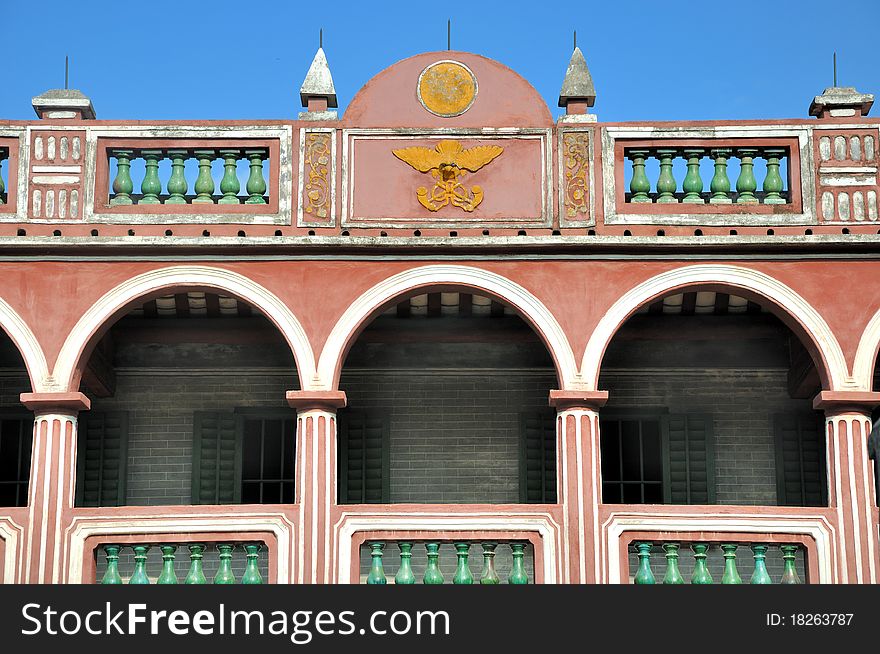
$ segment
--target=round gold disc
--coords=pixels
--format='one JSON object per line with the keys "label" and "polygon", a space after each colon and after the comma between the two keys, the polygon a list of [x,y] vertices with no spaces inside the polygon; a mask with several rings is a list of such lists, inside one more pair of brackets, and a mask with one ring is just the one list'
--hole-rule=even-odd
{"label": "round gold disc", "polygon": [[450,117],[460,115],[469,109],[476,97],[478,90],[477,81],[472,71],[465,65],[455,61],[440,61],[430,65],[423,70],[419,77],[417,90],[419,100],[424,107],[433,114],[443,117]]}

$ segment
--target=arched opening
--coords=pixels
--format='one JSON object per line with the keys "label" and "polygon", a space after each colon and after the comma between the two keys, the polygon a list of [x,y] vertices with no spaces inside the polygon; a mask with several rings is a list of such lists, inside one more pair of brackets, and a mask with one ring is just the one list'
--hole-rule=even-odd
{"label": "arched opening", "polygon": [[23,507],[27,505],[31,462],[34,418],[33,413],[23,407],[19,398],[21,393],[31,392],[32,388],[25,362],[19,350],[6,333],[0,330],[0,507]]}
{"label": "arched opening", "polygon": [[209,287],[164,287],[131,301],[93,335],[75,374],[81,377],[80,389],[91,399],[91,411],[81,412],[77,453],[76,506],[230,504],[293,504],[296,414],[286,405],[285,391],[299,386],[296,365],[289,344],[263,310],[238,296]]}

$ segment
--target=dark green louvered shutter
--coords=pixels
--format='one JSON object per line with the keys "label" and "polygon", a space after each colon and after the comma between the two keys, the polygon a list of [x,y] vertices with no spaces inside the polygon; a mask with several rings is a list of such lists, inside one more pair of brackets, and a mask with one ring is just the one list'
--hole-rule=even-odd
{"label": "dark green louvered shutter", "polygon": [[802,413],[800,414],[782,414],[774,416],[774,425],[776,456],[777,504],[784,506],[822,506],[827,504],[826,489],[824,434],[823,420],[816,413]]}
{"label": "dark green louvered shutter", "polygon": [[556,414],[551,412],[521,413],[520,480],[520,502],[525,503],[555,503],[557,496],[556,461]]}
{"label": "dark green louvered shutter", "polygon": [[664,502],[668,504],[713,504],[715,500],[714,444],[712,417],[708,415],[668,415],[663,418],[663,424],[664,493]]}
{"label": "dark green louvered shutter", "polygon": [[92,507],[124,505],[126,500],[128,431],[128,414],[124,412],[89,412],[80,414],[78,429],[78,436],[76,506]]}
{"label": "dark green louvered shutter", "polygon": [[194,415],[194,436],[192,478],[192,503],[197,504],[231,504],[240,502],[241,486],[241,439],[237,436],[236,419],[234,413],[210,412],[199,412]]}
{"label": "dark green louvered shutter", "polygon": [[339,444],[339,503],[386,503],[390,501],[390,482],[389,421],[387,416],[380,413],[364,412],[350,409],[338,412]]}

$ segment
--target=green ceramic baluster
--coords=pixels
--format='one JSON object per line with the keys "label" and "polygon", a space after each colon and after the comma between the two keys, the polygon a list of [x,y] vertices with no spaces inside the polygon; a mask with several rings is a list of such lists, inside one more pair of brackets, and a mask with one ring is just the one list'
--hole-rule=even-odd
{"label": "green ceramic baluster", "polygon": [[784,569],[780,584],[800,584],[802,583],[796,571],[795,564],[796,553],[798,549],[798,545],[783,545],[779,547],[782,552],[784,563]]}
{"label": "green ceramic baluster", "polygon": [[667,565],[666,572],[663,580],[663,584],[668,585],[677,585],[684,584],[684,580],[680,572],[678,562],[680,545],[677,543],[663,543]]}
{"label": "green ceramic baluster", "polygon": [[400,552],[400,565],[395,576],[395,585],[410,585],[415,584],[415,577],[411,566],[412,550],[413,544],[409,542],[400,542],[398,545]]}
{"label": "green ceramic baluster", "polygon": [[468,562],[469,552],[469,543],[457,543],[454,545],[457,555],[457,568],[453,580],[453,584],[464,585],[469,585],[474,583],[474,578],[469,568]]}
{"label": "green ceramic baluster", "polygon": [[134,204],[130,194],[133,192],[133,184],[130,173],[131,159],[133,155],[133,150],[112,150],[111,155],[115,157],[117,161],[117,165],[116,176],[112,184],[112,189],[114,193],[114,197],[110,200],[110,206],[123,205],[129,205]]}
{"label": "green ceramic baluster", "polygon": [[508,577],[508,583],[512,585],[524,585],[528,584],[528,576],[525,570],[524,561],[524,554],[525,544],[521,543],[513,543],[510,545],[512,552],[513,561],[511,571]]}
{"label": "green ceramic baluster", "polygon": [[249,196],[245,202],[247,204],[265,204],[266,201],[263,195],[266,191],[267,185],[263,177],[263,159],[265,154],[265,150],[246,150],[245,153],[250,162],[250,174],[246,184],[246,190]]}
{"label": "green ceramic baluster", "polygon": [[742,580],[736,568],[736,555],[737,545],[733,544],[722,544],[721,547],[725,563],[724,571],[722,577],[721,584],[742,584]]}
{"label": "green ceramic baluster", "polygon": [[196,193],[196,197],[192,200],[193,204],[214,204],[213,194],[215,188],[212,173],[212,164],[215,154],[213,150],[195,150],[194,154],[198,161],[199,172],[194,185],[194,189]]}
{"label": "green ceramic baluster", "polygon": [[694,554],[695,561],[695,565],[691,581],[691,583],[696,585],[707,584],[712,584],[713,580],[708,570],[706,560],[707,556],[706,553],[709,546],[706,544],[692,544],[691,548]]}
{"label": "green ceramic baluster", "polygon": [[166,199],[165,204],[186,204],[186,194],[188,189],[188,185],[184,175],[185,168],[185,164],[188,154],[186,150],[173,149],[167,151],[168,156],[171,160],[171,175],[166,186],[170,197]]}
{"label": "green ceramic baluster", "polygon": [[687,159],[687,173],[683,181],[682,190],[686,193],[682,201],[686,203],[701,204],[705,203],[702,197],[703,187],[703,182],[700,175],[700,162],[705,152],[703,149],[685,149],[684,154]]}
{"label": "green ceramic baluster", "polygon": [[242,152],[238,150],[228,150],[224,149],[219,151],[224,160],[224,174],[220,184],[220,190],[223,195],[218,201],[219,204],[240,204],[238,194],[240,190],[240,184],[237,173],[237,164]]}
{"label": "green ceramic baluster", "polygon": [[139,204],[160,204],[159,196],[162,190],[162,185],[160,180],[158,171],[159,167],[159,162],[163,157],[162,150],[141,150],[140,153],[145,162],[145,175],[141,185],[142,198],[140,199]]}
{"label": "green ceramic baluster", "polygon": [[190,569],[184,583],[188,585],[199,585],[206,584],[206,579],[203,572],[202,561],[205,546],[200,544],[193,544],[188,547],[190,551],[190,556],[191,562]]}
{"label": "green ceramic baluster", "polygon": [[246,553],[246,567],[242,578],[241,583],[245,585],[252,585],[263,584],[263,579],[259,570],[258,563],[258,554],[261,548],[261,544],[246,544],[244,546]]}
{"label": "green ceramic baluster", "polygon": [[646,542],[636,544],[637,555],[639,560],[639,566],[636,574],[634,578],[634,583],[640,585],[651,585],[655,584],[655,579],[652,571],[650,567],[650,552],[652,547],[652,543]]}
{"label": "green ceramic baluster", "polygon": [[755,568],[750,580],[750,584],[772,584],[772,580],[766,568],[765,558],[768,547],[767,545],[756,544],[751,546],[753,554]]}
{"label": "green ceramic baluster", "polygon": [[757,189],[757,182],[754,175],[754,158],[757,153],[756,149],[739,149],[737,153],[740,159],[740,174],[737,181],[736,188],[738,194],[737,203],[748,204],[754,204],[758,203],[758,199],[754,194]]}
{"label": "green ceramic baluster", "polygon": [[766,204],[786,204],[786,199],[780,195],[783,190],[783,180],[780,174],[780,160],[786,155],[786,150],[781,148],[769,148],[764,150],[763,155],[766,161],[767,169],[767,173],[763,183],[762,189],[765,194],[763,202]]}
{"label": "green ceramic baluster", "polygon": [[107,568],[101,580],[101,584],[108,585],[119,585],[124,583],[119,573],[118,566],[118,560],[121,547],[116,545],[107,545],[103,548],[105,553],[107,562]]}
{"label": "green ceramic baluster", "polygon": [[385,546],[383,542],[374,542],[370,543],[371,553],[371,568],[366,581],[367,585],[385,585],[387,581],[383,566],[383,550]]}
{"label": "green ceramic baluster", "polygon": [[150,582],[146,572],[146,562],[147,556],[150,546],[144,545],[137,545],[132,548],[134,552],[135,566],[134,571],[129,580],[129,584],[134,585],[142,585],[149,584]]}
{"label": "green ceramic baluster", "polygon": [[178,584],[178,579],[174,570],[175,553],[178,546],[172,545],[162,545],[160,548],[162,552],[163,566],[162,571],[157,581],[157,584]]}
{"label": "green ceramic baluster", "polygon": [[660,161],[660,173],[658,178],[656,187],[658,194],[656,203],[674,203],[678,202],[674,194],[677,188],[677,185],[672,171],[673,167],[673,160],[676,155],[676,150],[672,149],[657,149],[656,154]]}
{"label": "green ceramic baluster", "polygon": [[650,152],[646,150],[629,150],[626,155],[632,162],[633,171],[630,186],[631,198],[630,203],[650,203],[651,199],[648,195],[651,189],[651,185],[645,171],[645,162]]}
{"label": "green ceramic baluster", "polygon": [[438,562],[440,545],[437,543],[426,543],[427,559],[427,564],[423,579],[424,584],[438,585],[444,583],[444,579],[440,570]]}
{"label": "green ceramic baluster", "polygon": [[236,580],[231,567],[231,561],[234,545],[226,544],[216,545],[219,552],[219,567],[213,579],[213,584],[235,584]]}
{"label": "green ceramic baluster", "polygon": [[496,572],[494,560],[497,543],[491,542],[486,542],[482,544],[483,550],[483,556],[484,562],[480,580],[480,584],[489,585],[496,585],[500,583],[500,579]]}
{"label": "green ceramic baluster", "polygon": [[713,204],[727,204],[731,203],[730,192],[731,187],[727,172],[727,161],[730,155],[731,150],[727,149],[713,149],[710,153],[714,163],[714,174],[710,184],[710,188],[711,194],[709,202]]}

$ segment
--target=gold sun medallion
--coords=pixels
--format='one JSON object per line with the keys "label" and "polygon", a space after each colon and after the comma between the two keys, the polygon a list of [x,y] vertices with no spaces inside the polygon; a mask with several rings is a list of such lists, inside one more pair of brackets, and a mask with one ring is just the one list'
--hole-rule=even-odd
{"label": "gold sun medallion", "polygon": [[417,88],[418,99],[429,112],[441,117],[451,117],[460,115],[467,111],[475,100],[478,90],[476,77],[468,67],[461,63],[449,60],[445,60],[431,64],[423,70],[419,77]]}

